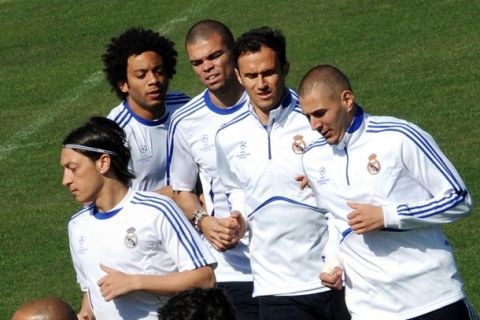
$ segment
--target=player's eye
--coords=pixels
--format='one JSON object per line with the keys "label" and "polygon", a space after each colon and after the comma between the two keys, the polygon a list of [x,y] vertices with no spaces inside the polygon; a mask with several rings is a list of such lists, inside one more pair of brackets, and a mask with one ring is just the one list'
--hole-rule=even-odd
{"label": "player's eye", "polygon": [[202,64],[202,61],[200,60],[194,60],[190,61],[191,65],[194,66],[198,66]]}
{"label": "player's eye", "polygon": [[155,68],[154,72],[159,75],[161,75],[165,74],[165,69],[162,67],[160,67],[156,69]]}
{"label": "player's eye", "polygon": [[326,112],[325,110],[318,110],[320,111],[316,111],[311,114],[316,118],[320,118],[324,116]]}
{"label": "player's eye", "polygon": [[222,51],[219,51],[215,52],[209,56],[208,55],[208,60],[214,60],[218,58],[223,55],[224,52]]}

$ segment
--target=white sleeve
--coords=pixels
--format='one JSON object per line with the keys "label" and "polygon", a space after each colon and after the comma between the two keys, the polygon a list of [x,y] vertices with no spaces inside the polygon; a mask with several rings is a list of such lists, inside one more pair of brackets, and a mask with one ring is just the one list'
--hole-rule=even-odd
{"label": "white sleeve", "polygon": [[227,197],[229,206],[231,211],[235,210],[240,212],[244,215],[246,214],[245,209],[245,195],[241,184],[238,178],[232,171],[229,166],[229,162],[225,155],[224,150],[221,143],[221,139],[217,132],[216,141],[216,149],[217,169],[220,180],[224,187],[225,193]]}
{"label": "white sleeve", "polygon": [[169,256],[176,265],[179,271],[193,270],[208,265],[214,265],[216,261],[205,244],[181,210],[171,199],[165,197],[162,201],[162,208],[165,212],[164,213],[165,218],[157,220],[157,230],[159,230],[158,236]]}
{"label": "white sleeve", "polygon": [[173,190],[186,191],[194,191],[198,176],[198,166],[193,157],[191,151],[191,147],[188,143],[188,141],[185,136],[186,131],[178,124],[175,130],[170,129],[168,138],[167,139],[167,150],[171,150],[171,154],[167,166],[169,180],[169,184],[172,186]]}
{"label": "white sleeve", "polygon": [[456,221],[469,213],[472,207],[472,199],[464,183],[455,168],[442,152],[432,137],[416,126],[412,126],[415,139],[403,139],[400,152],[404,164],[412,179],[423,186],[431,194],[431,198],[423,201],[399,203],[392,206],[384,207],[385,227],[407,229],[437,224],[442,224]]}
{"label": "white sleeve", "polygon": [[79,260],[76,253],[77,252],[76,245],[79,241],[78,242],[74,236],[73,237],[73,233],[70,223],[68,226],[68,234],[70,251],[73,264],[76,274],[77,281],[82,291],[87,291],[88,289],[87,284],[86,277],[82,268],[81,267]]}
{"label": "white sleeve", "polygon": [[334,218],[330,213],[325,214],[325,219],[327,219],[328,238],[324,250],[324,255],[326,264],[341,265],[339,254],[340,239],[342,238],[338,230],[335,225]]}
{"label": "white sleeve", "polygon": [[[315,197],[316,202],[318,208],[322,210],[324,217],[327,221],[328,238],[325,246],[323,255],[325,258],[325,265],[340,265],[339,251],[340,241],[342,238],[335,224],[335,219],[331,213],[327,211],[327,207],[322,200],[319,195],[315,188],[316,188],[315,184],[311,183],[308,183]],[[308,176],[306,171],[303,165],[303,158],[302,160],[302,167],[305,175],[308,181]]]}

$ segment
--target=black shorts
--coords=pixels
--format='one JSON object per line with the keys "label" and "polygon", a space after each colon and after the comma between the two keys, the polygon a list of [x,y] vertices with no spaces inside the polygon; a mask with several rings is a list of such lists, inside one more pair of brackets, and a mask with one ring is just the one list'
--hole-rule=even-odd
{"label": "black shorts", "polygon": [[466,300],[461,300],[446,306],[423,315],[410,319],[411,320],[478,320],[478,317],[473,309],[470,305]]}
{"label": "black shorts", "polygon": [[222,289],[229,300],[233,305],[235,310],[236,316],[236,320],[259,320],[259,303],[258,298],[252,298],[253,288],[253,282],[218,282],[216,286]]}
{"label": "black shorts", "polygon": [[351,318],[345,304],[344,294],[344,290],[332,290],[308,295],[290,296],[260,296],[260,318],[263,320],[289,320],[293,319],[312,320],[348,320]]}

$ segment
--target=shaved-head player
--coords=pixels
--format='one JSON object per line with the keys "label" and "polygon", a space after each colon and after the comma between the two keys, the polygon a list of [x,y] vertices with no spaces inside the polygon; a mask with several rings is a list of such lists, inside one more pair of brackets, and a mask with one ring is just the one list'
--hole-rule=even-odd
{"label": "shaved-head player", "polygon": [[77,316],[75,312],[69,304],[61,299],[57,297],[46,297],[29,301],[20,306],[14,314],[11,320],[77,320]]}
{"label": "shaved-head player", "polygon": [[[303,156],[303,166],[309,182],[319,201],[318,205],[330,211],[336,228],[341,236],[340,255],[345,271],[346,302],[353,319],[381,319],[454,320],[477,319],[466,299],[461,278],[452,253],[452,247],[441,229],[444,224],[456,221],[469,213],[472,207],[472,199],[458,172],[442,152],[432,137],[416,125],[393,117],[368,115],[357,103],[348,79],[338,68],[330,65],[320,65],[311,69],[304,77],[299,88],[300,104],[313,129],[323,135],[306,150]],[[322,281],[329,286],[335,286],[341,276],[341,272],[332,274],[322,273]]]}

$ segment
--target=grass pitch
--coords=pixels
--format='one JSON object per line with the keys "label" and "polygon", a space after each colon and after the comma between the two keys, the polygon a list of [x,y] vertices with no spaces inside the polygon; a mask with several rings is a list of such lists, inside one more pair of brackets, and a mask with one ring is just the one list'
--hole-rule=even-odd
{"label": "grass pitch", "polygon": [[[432,134],[460,172],[477,202],[480,194],[480,183],[477,157],[480,153],[479,128],[480,109],[478,105],[480,70],[477,65],[480,54],[480,3],[473,1],[322,1],[308,0],[289,3],[281,0],[228,2],[215,0],[191,1],[184,0],[168,1],[42,1],[0,0],[0,179],[0,254],[0,319],[7,319],[20,304],[29,299],[47,295],[61,296],[78,310],[81,298],[69,256],[66,226],[70,215],[79,207],[62,186],[59,162],[60,143],[68,132],[92,115],[104,115],[119,102],[104,81],[100,57],[109,39],[131,26],[143,26],[157,30],[176,42],[179,55],[178,70],[170,89],[184,91],[191,95],[198,93],[202,88],[191,71],[183,47],[184,35],[192,23],[203,18],[219,19],[229,25],[236,36],[251,28],[266,25],[281,29],[287,37],[287,53],[291,66],[288,83],[294,89],[303,75],[312,66],[321,63],[334,64],[344,71],[350,78],[359,103],[370,113],[394,115],[415,122]],[[479,256],[478,251],[480,220],[477,207],[469,218],[444,227],[453,245],[469,299],[480,310]]]}

